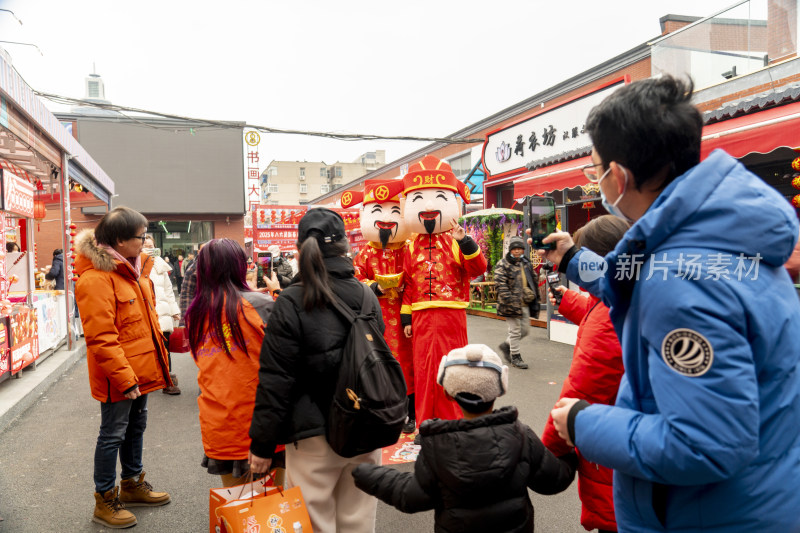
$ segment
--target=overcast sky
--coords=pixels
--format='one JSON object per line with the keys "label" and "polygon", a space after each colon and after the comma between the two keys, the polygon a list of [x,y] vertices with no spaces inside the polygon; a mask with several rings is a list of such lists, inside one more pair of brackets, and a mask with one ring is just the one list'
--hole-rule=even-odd
{"label": "overcast sky", "polygon": [[[0,0],[0,8],[12,10],[24,24],[20,25],[11,14],[0,11],[0,40],[33,43],[40,48],[0,43],[10,53],[14,66],[33,89],[82,99],[85,79],[95,65],[105,84],[106,98],[116,104],[200,118],[241,121],[280,128],[388,135],[445,136],[660,35],[659,17],[668,14],[707,16],[733,4],[735,0],[563,0],[545,1],[403,0],[211,1],[167,0]],[[262,160],[350,161],[366,151],[385,149],[390,162],[426,144],[392,141],[343,142],[284,135],[266,135],[260,147]],[[65,111],[69,108],[47,101],[51,111]]]}

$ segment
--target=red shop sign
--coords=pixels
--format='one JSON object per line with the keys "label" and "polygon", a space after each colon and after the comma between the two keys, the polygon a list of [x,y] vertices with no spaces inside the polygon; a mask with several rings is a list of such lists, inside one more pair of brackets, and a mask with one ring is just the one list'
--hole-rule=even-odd
{"label": "red shop sign", "polygon": [[6,169],[2,169],[3,209],[8,212],[20,215],[28,218],[32,218],[34,214],[34,188],[32,184],[18,177]]}

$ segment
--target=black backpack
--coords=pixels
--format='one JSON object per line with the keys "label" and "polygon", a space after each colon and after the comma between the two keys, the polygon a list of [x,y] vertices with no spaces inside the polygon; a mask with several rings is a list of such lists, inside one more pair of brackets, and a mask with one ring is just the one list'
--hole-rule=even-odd
{"label": "black backpack", "polygon": [[406,419],[408,409],[407,388],[400,365],[393,355],[378,327],[376,316],[363,313],[369,306],[369,293],[366,286],[362,285],[363,293],[361,311],[358,315],[338,297],[334,295],[333,306],[352,324],[344,349],[327,424],[327,440],[332,449],[339,455],[347,458],[366,453],[397,442]]}

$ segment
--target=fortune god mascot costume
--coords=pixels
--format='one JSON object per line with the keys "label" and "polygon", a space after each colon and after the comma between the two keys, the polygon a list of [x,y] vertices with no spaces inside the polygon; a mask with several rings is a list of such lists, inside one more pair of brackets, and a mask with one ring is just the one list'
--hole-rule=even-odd
{"label": "fortune god mascot costume", "polygon": [[402,272],[407,240],[409,233],[401,213],[399,194],[403,187],[400,179],[385,180],[365,180],[363,193],[359,191],[347,191],[342,194],[341,205],[346,208],[361,203],[360,226],[362,234],[368,243],[353,260],[356,278],[370,286],[378,297],[385,325],[384,337],[393,354],[400,363],[408,387],[409,399],[409,420],[403,431],[411,434],[415,428],[415,406],[411,340],[404,335],[400,314],[402,302],[403,280]]}
{"label": "fortune god mascot costume", "polygon": [[469,301],[470,280],[486,272],[487,263],[477,243],[456,223],[461,214],[461,199],[469,203],[469,191],[463,183],[456,178],[449,165],[432,156],[427,157],[412,165],[403,179],[404,217],[409,231],[416,234],[408,244],[403,268],[405,281],[403,296],[402,318],[406,333],[412,335],[416,400],[416,416],[418,424],[430,418],[453,419],[461,418],[461,412],[456,403],[446,397],[443,389],[437,385],[438,364],[444,354],[468,344],[466,314]]}

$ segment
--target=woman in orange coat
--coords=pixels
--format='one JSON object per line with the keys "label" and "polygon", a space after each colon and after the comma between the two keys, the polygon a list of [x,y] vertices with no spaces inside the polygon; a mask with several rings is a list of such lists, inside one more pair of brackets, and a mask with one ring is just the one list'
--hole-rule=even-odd
{"label": "woman in orange coat", "polygon": [[197,291],[186,315],[192,354],[199,369],[198,382],[201,392],[198,401],[201,432],[205,454],[203,465],[212,474],[221,475],[223,486],[232,486],[241,483],[249,470],[247,458],[250,446],[249,430],[255,402],[255,394],[258,383],[259,357],[267,320],[274,303],[269,296],[251,290],[246,282],[247,263],[245,253],[237,243],[229,239],[214,239],[202,248],[197,257]]}
{"label": "woman in orange coat", "polygon": [[[115,528],[132,527],[137,521],[133,514],[126,510],[125,506],[157,506],[169,503],[171,497],[165,492],[154,492],[151,485],[145,480],[142,462],[143,436],[146,426],[148,393],[173,385],[168,370],[167,353],[155,308],[153,283],[148,276],[153,266],[152,258],[141,252],[147,226],[147,219],[137,211],[124,207],[117,207],[106,214],[93,230],[84,230],[76,240],[75,272],[80,276],[75,287],[75,297],[82,321],[87,349],[87,359],[92,396],[100,402],[101,420],[94,458],[95,506],[93,521]],[[120,488],[115,487],[117,457],[122,466]]]}
{"label": "woman in orange coat", "polygon": [[[586,296],[561,286],[556,289],[563,295],[558,311],[569,320],[579,325],[571,366],[562,388],[560,397],[580,398],[589,402],[610,405],[614,404],[624,370],[620,344],[609,316],[609,310],[602,301],[590,294]],[[612,491],[612,470],[588,461],[577,450],[579,459],[578,474],[578,490],[582,505],[581,523],[586,530],[598,529],[599,533],[617,532]],[[623,219],[610,215],[605,215],[594,219],[575,233],[576,246],[587,248],[602,256],[612,251],[630,226]],[[541,438],[546,447],[558,457],[573,450],[558,434],[553,425],[553,420],[550,416]],[[555,306],[555,300],[551,295],[551,303]]]}

